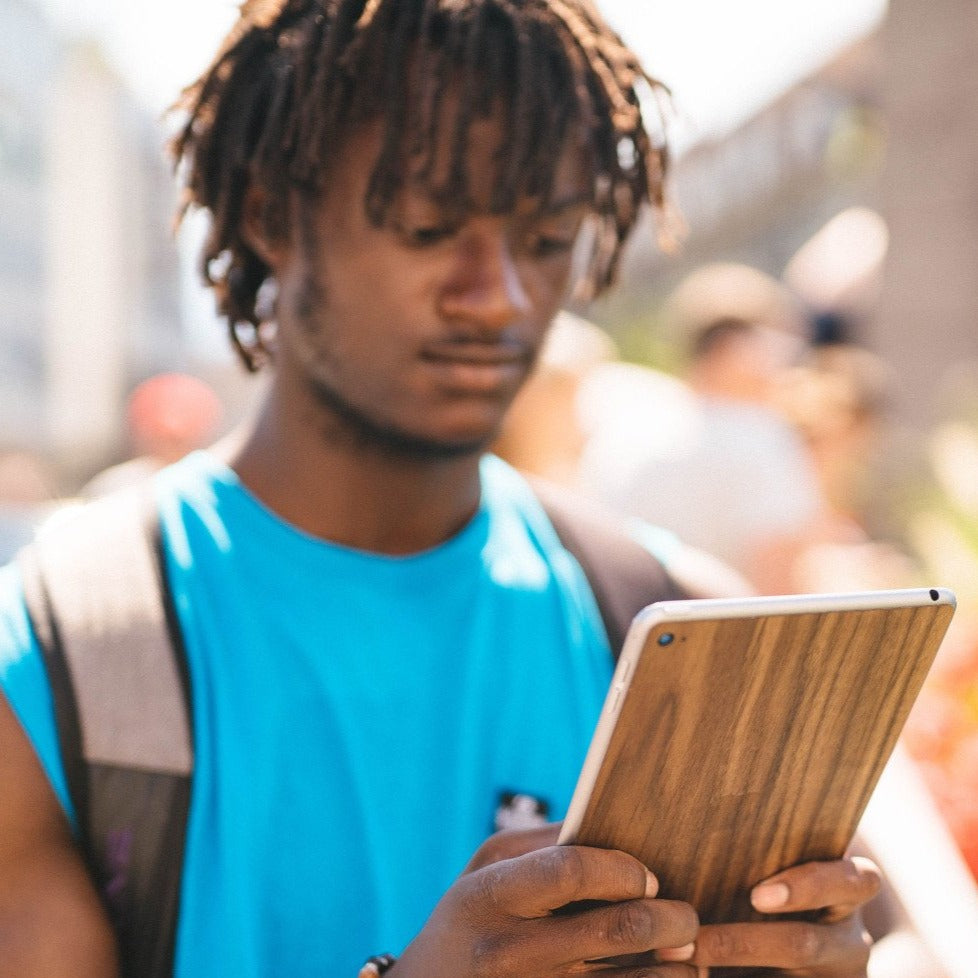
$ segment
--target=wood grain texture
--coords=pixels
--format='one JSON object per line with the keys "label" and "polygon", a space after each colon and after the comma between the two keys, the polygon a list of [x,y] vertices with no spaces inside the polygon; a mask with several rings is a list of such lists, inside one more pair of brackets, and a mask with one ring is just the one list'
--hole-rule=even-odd
{"label": "wood grain texture", "polygon": [[[575,842],[625,850],[643,860],[660,879],[660,896],[690,901],[704,922],[760,920],[749,904],[749,891],[757,882],[790,865],[843,855],[921,686],[954,610],[946,604],[900,609],[778,615],[760,620],[749,618],[658,624],[651,629]],[[673,633],[671,645],[659,646],[659,635]]]}

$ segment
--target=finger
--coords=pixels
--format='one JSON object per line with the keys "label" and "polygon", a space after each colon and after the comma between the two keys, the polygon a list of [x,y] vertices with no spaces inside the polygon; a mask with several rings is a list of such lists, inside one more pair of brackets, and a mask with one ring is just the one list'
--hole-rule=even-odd
{"label": "finger", "polygon": [[665,978],[707,978],[707,970],[684,964],[658,963],[651,963],[635,966],[621,966],[609,967],[605,964],[598,964],[584,973],[592,973],[604,978]]}
{"label": "finger", "polygon": [[872,861],[861,856],[827,862],[808,863],[790,868],[764,881],[752,890],[751,901],[756,910],[766,913],[829,909],[828,919],[840,919],[871,899],[879,892],[881,880],[879,870]]}
{"label": "finger", "polygon": [[[674,963],[669,959],[672,949],[668,952],[664,950],[649,952],[643,954],[619,956],[590,963],[623,969],[629,974],[637,971],[640,975],[646,975],[656,968],[671,976],[677,975],[690,976],[690,978],[709,978],[709,968],[688,963],[695,949],[695,945],[689,945],[680,949],[673,949],[678,953],[683,952],[681,956],[677,956]],[[618,975],[618,971],[612,973]]]}
{"label": "finger", "polygon": [[762,967],[789,970],[808,970],[831,965],[841,974],[859,974],[865,972],[871,940],[856,920],[833,924],[820,924],[792,921],[746,924],[707,925],[700,928],[692,963],[701,966]]}
{"label": "finger", "polygon": [[463,874],[470,873],[496,862],[516,857],[536,850],[555,845],[561,828],[562,823],[555,823],[526,830],[504,830],[493,835],[479,848],[466,868]]}
{"label": "finger", "polygon": [[[614,924],[609,919],[601,923],[594,920],[586,922],[585,928],[594,925],[605,928],[606,932],[597,944],[581,939],[581,932],[571,932],[572,917],[523,921],[517,930],[511,930],[497,939],[488,939],[481,944],[479,958],[480,974],[503,975],[589,975],[644,978],[703,978],[696,966],[685,962],[660,962],[653,952],[592,956],[587,947],[606,947],[615,943]],[[629,925],[630,938],[624,944],[632,943],[633,930],[643,928],[643,923]],[[677,923],[666,921],[660,930],[664,934]],[[622,907],[635,906],[633,902],[615,906]],[[665,910],[662,916],[668,916],[671,911]],[[646,943],[640,937],[638,943]]]}
{"label": "finger", "polygon": [[[667,962],[667,959],[660,957],[660,952],[653,950],[636,954],[618,955],[612,957],[599,959],[589,962],[589,964],[601,964],[607,967],[626,968],[650,968]],[[688,951],[683,956],[675,958],[677,962],[685,962],[692,957],[693,945],[687,945]]]}
{"label": "finger", "polygon": [[470,899],[482,901],[511,915],[528,919],[549,916],[553,911],[579,901],[597,901],[618,902],[653,897],[658,889],[658,881],[641,862],[624,852],[581,846],[553,846],[485,867],[467,878],[470,886]]}
{"label": "finger", "polygon": [[687,948],[686,956],[674,958],[677,962],[691,959],[693,951],[692,943],[698,933],[698,918],[691,905],[678,901],[646,899],[615,903],[574,914],[535,922],[530,937],[548,949],[561,948],[561,964],[568,966],[581,962],[635,955],[663,948]]}

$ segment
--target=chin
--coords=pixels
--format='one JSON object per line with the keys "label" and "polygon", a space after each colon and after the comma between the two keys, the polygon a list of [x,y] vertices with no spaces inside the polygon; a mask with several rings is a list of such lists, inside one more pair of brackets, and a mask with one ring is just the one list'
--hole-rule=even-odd
{"label": "chin", "polygon": [[450,436],[428,436],[403,432],[390,432],[385,439],[374,439],[372,445],[387,454],[412,461],[450,461],[480,455],[487,449],[492,440],[492,436],[465,436],[461,434]]}
{"label": "chin", "polygon": [[430,406],[413,417],[392,409],[382,414],[357,405],[317,378],[309,378],[310,390],[323,412],[323,436],[332,442],[344,441],[363,451],[375,451],[409,460],[453,459],[483,453],[498,434],[508,403],[443,404],[437,407]]}
{"label": "chin", "polygon": [[361,418],[351,424],[350,418],[338,427],[328,427],[326,435],[332,442],[338,438],[353,444],[358,451],[371,452],[405,461],[447,461],[482,454],[495,437],[498,426],[461,426],[415,427],[394,423],[386,423]]}
{"label": "chin", "polygon": [[391,425],[374,427],[367,439],[376,446],[403,457],[421,460],[450,460],[483,454],[497,437],[501,426],[501,421],[494,418],[490,424],[483,420],[479,423],[447,424],[425,426]]}
{"label": "chin", "polygon": [[467,452],[482,452],[498,438],[502,425],[502,416],[494,416],[491,420],[481,419],[476,423],[443,424],[432,427],[425,433],[418,436],[420,440],[444,446],[446,450],[455,450],[459,455]]}

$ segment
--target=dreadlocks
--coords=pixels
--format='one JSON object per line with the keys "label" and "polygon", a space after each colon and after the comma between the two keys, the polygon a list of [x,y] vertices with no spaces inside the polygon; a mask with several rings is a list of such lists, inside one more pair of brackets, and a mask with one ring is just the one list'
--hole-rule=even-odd
{"label": "dreadlocks", "polygon": [[[467,139],[471,123],[500,104],[508,116],[507,135],[499,150],[490,204],[493,213],[507,213],[523,195],[549,201],[558,148],[573,130],[593,174],[592,206],[597,218],[581,293],[596,295],[613,281],[623,245],[646,199],[661,209],[667,150],[650,138],[643,121],[635,85],[643,80],[657,97],[664,87],[646,74],[635,55],[605,23],[590,0],[244,0],[238,20],[208,70],[184,92],[177,106],[188,116],[172,147],[186,185],[180,216],[193,204],[209,210],[212,222],[201,260],[204,279],[213,287],[236,348],[248,368],[255,371],[269,353],[262,343],[259,291],[270,270],[243,239],[244,194],[253,181],[265,190],[270,233],[276,233],[275,218],[287,213],[290,192],[320,193],[350,129],[367,119],[380,119],[384,135],[364,203],[373,224],[382,226],[409,173],[433,198],[451,208],[468,199]],[[459,94],[453,118],[445,119],[443,96],[450,85]],[[447,138],[449,167],[435,167],[435,153]]]}

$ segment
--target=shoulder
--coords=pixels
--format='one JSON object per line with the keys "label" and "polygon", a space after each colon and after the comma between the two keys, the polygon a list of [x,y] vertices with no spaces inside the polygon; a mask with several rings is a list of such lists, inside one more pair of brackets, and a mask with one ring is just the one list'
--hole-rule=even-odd
{"label": "shoulder", "polygon": [[149,458],[139,457],[108,467],[97,474],[80,490],[80,496],[85,499],[93,499],[103,497],[119,490],[140,484],[153,476],[162,467]]}
{"label": "shoulder", "polygon": [[752,592],[749,584],[739,573],[719,558],[688,544],[673,532],[643,520],[625,515],[580,493],[539,480],[533,479],[532,487],[563,543],[580,559],[589,578],[610,575],[608,587],[622,586],[622,577],[645,577],[661,594],[658,599],[743,596]]}
{"label": "shoulder", "polygon": [[5,678],[29,652],[32,643],[30,626],[24,602],[20,575],[16,564],[11,563],[0,569],[0,685]]}
{"label": "shoulder", "polygon": [[767,406],[738,402],[710,403],[707,409],[707,423],[706,428],[710,435],[710,447],[715,450],[725,450],[728,455],[756,459],[762,458],[774,465],[788,464],[795,465],[798,459],[806,456],[803,439],[796,429],[784,418]]}
{"label": "shoulder", "polygon": [[40,648],[35,638],[24,598],[20,571],[15,563],[0,569],[0,697],[19,722],[64,810],[70,814],[72,810],[61,760],[50,684]]}

